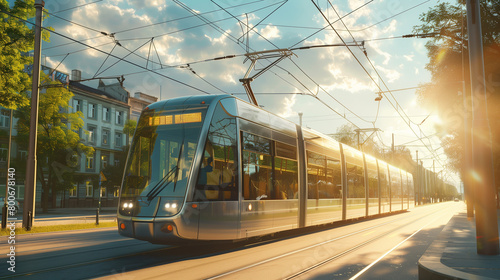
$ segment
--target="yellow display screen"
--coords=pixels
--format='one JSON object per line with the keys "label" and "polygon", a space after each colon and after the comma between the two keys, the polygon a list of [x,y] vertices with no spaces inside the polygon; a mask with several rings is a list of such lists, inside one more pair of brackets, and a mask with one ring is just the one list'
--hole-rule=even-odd
{"label": "yellow display screen", "polygon": [[166,125],[178,124],[193,123],[197,123],[202,121],[202,116],[201,112],[195,112],[197,113],[178,114],[172,115],[158,116],[150,117],[149,120],[149,125],[151,126]]}

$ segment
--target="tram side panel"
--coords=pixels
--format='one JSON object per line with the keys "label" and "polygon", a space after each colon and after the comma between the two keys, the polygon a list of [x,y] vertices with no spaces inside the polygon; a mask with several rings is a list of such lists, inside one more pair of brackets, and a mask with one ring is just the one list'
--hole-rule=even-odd
{"label": "tram side panel", "polygon": [[403,200],[402,187],[401,183],[402,183],[400,170],[399,169],[395,167],[390,165],[389,168],[391,185],[391,212],[399,211],[402,210]]}
{"label": "tram side panel", "polygon": [[[241,221],[240,237],[243,238],[296,228],[298,227],[298,181],[297,144],[296,135],[290,135],[295,127],[290,130],[288,123],[276,124],[275,116],[268,114],[267,120],[274,123],[273,129],[259,125],[244,119],[239,119],[241,138],[242,180]],[[239,104],[239,109],[246,118],[251,118],[251,105],[245,104]],[[260,119],[264,118],[264,113],[260,112]]]}
{"label": "tram side panel", "polygon": [[219,103],[214,112],[210,125],[201,162],[199,166],[198,175],[193,200],[198,202],[197,206],[199,213],[199,228],[198,239],[203,240],[219,240],[238,239],[240,212],[238,200],[239,195],[238,180],[239,161],[238,158],[238,143],[236,117],[227,114],[227,110]]}
{"label": "tram side panel", "polygon": [[306,140],[306,153],[307,175],[307,226],[329,223],[336,221],[342,220],[342,178],[339,146],[338,142],[331,141],[313,133],[305,131],[304,136]]}
{"label": "tram side panel", "polygon": [[364,173],[364,169],[363,154],[359,151],[351,147],[342,144],[345,163],[346,193],[346,219],[358,218],[366,216],[366,196],[364,180],[365,180]]}
{"label": "tram side panel", "polygon": [[367,211],[368,209],[367,215],[375,215],[379,214],[379,209],[380,209],[379,205],[380,201],[379,182],[378,170],[377,163],[375,158],[369,155],[365,154],[366,172],[367,188],[368,200]]}
{"label": "tram side panel", "polygon": [[380,213],[388,213],[391,211],[390,206],[390,182],[388,164],[382,160],[378,160],[379,173],[380,189]]}

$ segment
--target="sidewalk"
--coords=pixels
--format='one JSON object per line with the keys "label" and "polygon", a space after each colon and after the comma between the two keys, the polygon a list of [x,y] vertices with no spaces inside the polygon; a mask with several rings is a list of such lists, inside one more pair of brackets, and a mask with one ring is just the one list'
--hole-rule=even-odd
{"label": "sidewalk", "polygon": [[[34,222],[33,226],[45,226],[58,225],[71,224],[92,223],[96,223],[96,208],[55,208],[48,210],[48,213],[42,213],[41,209],[36,209]],[[99,222],[109,222],[116,221],[116,207],[102,207],[99,213]],[[21,212],[16,215],[17,220],[16,223],[16,227],[21,227],[23,216]]]}
{"label": "sidewalk", "polygon": [[[418,263],[418,267],[419,279],[431,280],[436,279],[500,279],[500,255],[492,256],[478,255],[476,247],[476,232],[475,219],[468,220],[466,212],[461,212],[453,217],[448,223],[435,241],[431,244]],[[497,211],[498,217],[500,217],[500,211]],[[498,221],[500,233],[500,218]]]}

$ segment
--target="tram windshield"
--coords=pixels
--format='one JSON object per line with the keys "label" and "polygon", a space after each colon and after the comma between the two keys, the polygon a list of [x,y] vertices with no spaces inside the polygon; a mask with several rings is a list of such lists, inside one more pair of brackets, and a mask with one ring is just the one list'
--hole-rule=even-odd
{"label": "tram windshield", "polygon": [[204,108],[174,109],[160,112],[146,111],[141,115],[133,140],[125,174],[121,196],[130,198],[140,196],[146,197],[150,200],[157,196],[184,197],[186,189],[187,182],[199,137],[206,109]]}

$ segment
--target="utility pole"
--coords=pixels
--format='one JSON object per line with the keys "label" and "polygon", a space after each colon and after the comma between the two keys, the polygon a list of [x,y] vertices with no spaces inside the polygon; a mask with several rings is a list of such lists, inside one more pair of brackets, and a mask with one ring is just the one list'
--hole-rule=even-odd
{"label": "utility pole", "polygon": [[40,77],[41,49],[41,33],[43,8],[45,3],[41,0],[35,0],[36,17],[35,22],[35,30],[34,61],[32,73],[31,111],[30,120],[30,128],[29,139],[28,156],[26,168],[25,190],[24,195],[23,218],[23,228],[30,230],[32,226],[35,213],[36,176],[36,170],[37,162],[36,158],[37,142],[38,105]]}
{"label": "utility pole", "polygon": [[470,107],[468,106],[470,97],[466,90],[465,85],[465,81],[463,81],[463,89],[464,117],[464,168],[463,180],[464,190],[464,198],[466,202],[467,210],[467,218],[474,218],[474,191],[472,187],[471,177],[472,165],[472,160],[471,133],[471,127],[469,127],[469,119]]}
{"label": "utility pole", "polygon": [[472,149],[473,153],[473,184],[475,192],[476,228],[476,237],[477,253],[483,255],[498,255],[500,250],[499,247],[499,240],[498,223],[496,210],[493,165],[491,141],[491,131],[488,118],[487,107],[487,98],[485,82],[484,64],[481,25],[480,8],[479,0],[467,0],[467,25],[469,45],[469,54],[471,82],[472,106],[472,141],[473,145]]}

